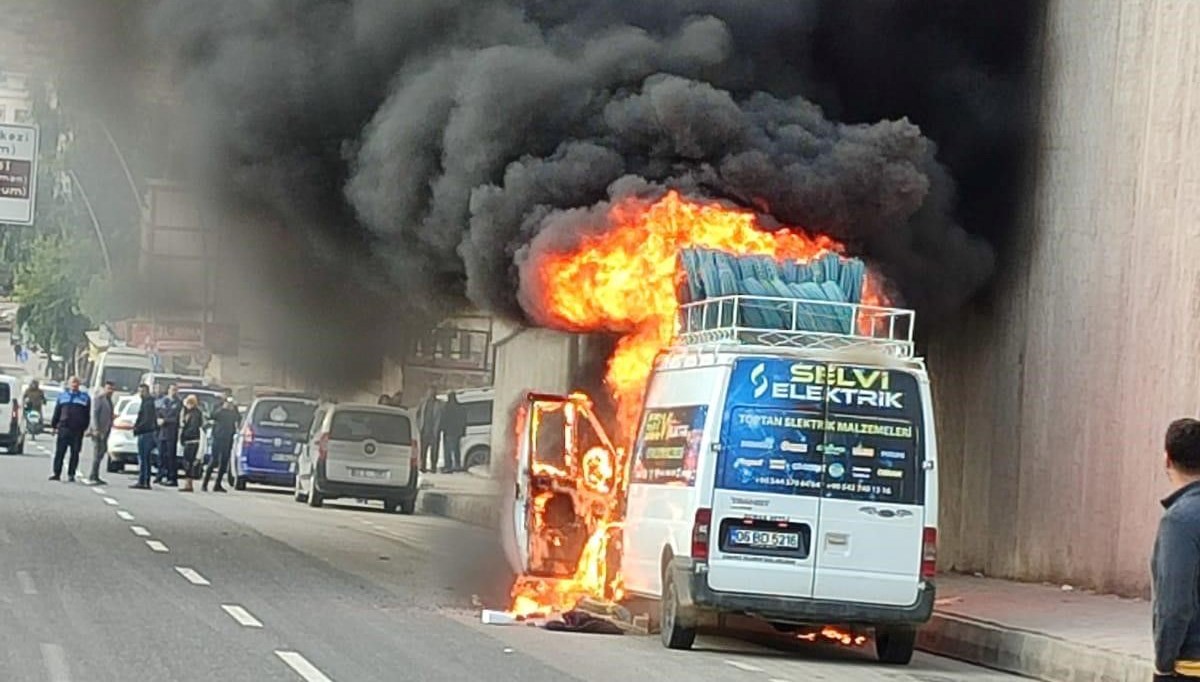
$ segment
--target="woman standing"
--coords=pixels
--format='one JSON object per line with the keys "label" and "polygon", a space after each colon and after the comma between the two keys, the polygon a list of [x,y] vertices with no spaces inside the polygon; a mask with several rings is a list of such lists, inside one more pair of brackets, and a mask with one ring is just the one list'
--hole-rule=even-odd
{"label": "woman standing", "polygon": [[185,472],[185,485],[181,488],[181,492],[192,492],[196,459],[199,448],[204,417],[199,407],[199,402],[195,395],[188,395],[184,402],[184,407],[180,416],[180,441],[183,446],[183,453]]}

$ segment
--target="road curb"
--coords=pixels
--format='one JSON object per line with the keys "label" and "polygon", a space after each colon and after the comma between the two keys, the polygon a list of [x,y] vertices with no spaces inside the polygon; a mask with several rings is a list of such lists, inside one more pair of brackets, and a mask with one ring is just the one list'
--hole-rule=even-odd
{"label": "road curb", "polygon": [[985,621],[936,611],[930,622],[920,629],[917,647],[927,652],[1029,677],[1046,682],[1144,682],[1153,676],[1153,666],[1150,660]]}
{"label": "road curb", "polygon": [[499,510],[497,498],[481,495],[455,495],[433,490],[420,492],[419,505],[421,511],[428,514],[446,517],[466,523],[491,529],[498,528]]}

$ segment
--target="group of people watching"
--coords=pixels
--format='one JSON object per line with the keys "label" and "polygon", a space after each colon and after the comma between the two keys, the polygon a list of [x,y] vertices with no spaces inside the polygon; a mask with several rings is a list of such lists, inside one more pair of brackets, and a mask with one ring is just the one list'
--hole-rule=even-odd
{"label": "group of people watching", "polygon": [[421,454],[420,472],[436,471],[439,445],[442,450],[442,473],[462,472],[466,470],[461,451],[461,441],[466,431],[466,409],[459,401],[455,392],[451,391],[444,402],[439,399],[434,388],[430,388],[419,406],[416,417],[420,428],[420,440]]}
{"label": "group of people watching", "polygon": [[[148,385],[139,385],[139,395],[142,401],[133,428],[138,447],[139,479],[131,488],[150,490],[155,451],[158,455],[154,483],[166,487],[177,487],[183,492],[194,492],[194,480],[202,479],[201,490],[207,492],[214,470],[217,474],[213,492],[226,492],[223,482],[227,476],[233,442],[241,417],[233,398],[228,395],[208,417],[212,422],[212,455],[205,469],[198,452],[206,417],[195,394],[179,400],[177,386],[171,385],[155,400]],[[182,468],[179,459],[179,445],[182,445]],[[179,485],[181,467],[183,472],[183,484]]]}

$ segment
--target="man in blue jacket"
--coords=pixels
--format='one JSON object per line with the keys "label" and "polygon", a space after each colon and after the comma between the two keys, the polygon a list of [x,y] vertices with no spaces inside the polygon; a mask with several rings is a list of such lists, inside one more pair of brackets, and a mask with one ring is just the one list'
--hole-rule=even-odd
{"label": "man in blue jacket", "polygon": [[1167,431],[1165,441],[1167,475],[1176,490],[1161,503],[1166,510],[1161,519],[1152,558],[1153,594],[1153,622],[1155,653],[1155,680],[1200,680],[1200,421],[1186,418],[1172,422]]}
{"label": "man in blue jacket", "polygon": [[177,485],[178,467],[176,456],[179,434],[182,401],[178,397],[178,387],[172,383],[168,388],[166,395],[158,400],[156,405],[159,429],[158,434],[159,467],[157,475],[157,483],[173,488]]}
{"label": "man in blue jacket", "polygon": [[70,449],[70,458],[68,468],[68,482],[74,482],[83,438],[90,425],[91,417],[91,402],[88,394],[80,390],[80,381],[78,377],[70,377],[68,390],[60,393],[55,406],[50,426],[56,437],[55,453],[53,463],[53,473],[49,479],[53,481],[61,480],[64,456]]}

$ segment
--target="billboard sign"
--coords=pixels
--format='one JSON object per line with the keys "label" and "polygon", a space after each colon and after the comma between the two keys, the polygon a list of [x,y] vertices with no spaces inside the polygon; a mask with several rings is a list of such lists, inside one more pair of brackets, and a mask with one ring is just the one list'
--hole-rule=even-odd
{"label": "billboard sign", "polygon": [[35,126],[23,125],[0,124],[0,224],[33,225],[35,203],[38,139],[38,130]]}

